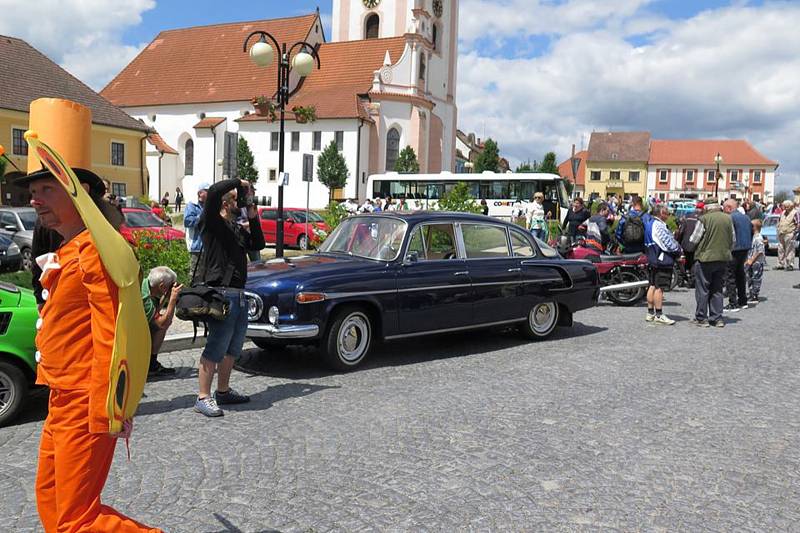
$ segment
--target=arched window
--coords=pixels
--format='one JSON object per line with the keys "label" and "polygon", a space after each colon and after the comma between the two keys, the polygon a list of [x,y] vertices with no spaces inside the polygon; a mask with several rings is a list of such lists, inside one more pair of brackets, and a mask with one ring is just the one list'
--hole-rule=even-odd
{"label": "arched window", "polygon": [[378,14],[373,13],[367,17],[365,27],[365,39],[375,39],[379,38],[380,19]]}
{"label": "arched window", "polygon": [[400,134],[396,128],[391,128],[387,134],[386,155],[386,171],[394,171],[396,162],[399,156]]}
{"label": "arched window", "polygon": [[419,80],[425,80],[426,70],[425,54],[420,54],[419,71]]}
{"label": "arched window", "polygon": [[432,34],[433,48],[438,51],[438,25],[434,23],[432,26]]}
{"label": "arched window", "polygon": [[193,140],[188,138],[185,143],[184,150],[184,159],[185,175],[193,175]]}

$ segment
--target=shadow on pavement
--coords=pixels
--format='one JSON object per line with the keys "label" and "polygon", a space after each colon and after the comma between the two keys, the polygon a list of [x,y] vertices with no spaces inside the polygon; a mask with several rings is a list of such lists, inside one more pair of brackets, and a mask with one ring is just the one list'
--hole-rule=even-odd
{"label": "shadow on pavement", "polygon": [[[276,403],[287,399],[304,397],[319,391],[332,388],[340,388],[336,386],[326,386],[303,383],[288,383],[269,387],[263,391],[250,395],[250,402],[236,405],[221,405],[223,411],[243,411],[264,410],[269,408]],[[193,407],[197,398],[197,394],[189,394],[166,400],[149,401],[143,400],[137,412],[137,416],[143,416],[164,413]]]}
{"label": "shadow on pavement", "polygon": [[[359,370],[415,364],[456,357],[467,356],[526,345],[536,346],[546,349],[547,343],[538,343],[525,339],[515,328],[506,328],[501,330],[495,329],[420,337],[410,342],[402,340],[374,345],[371,353]],[[244,351],[236,366],[236,370],[245,373],[289,379],[311,379],[329,376],[341,373],[327,368],[318,355],[316,348],[307,346],[272,347],[268,350],[255,348]],[[558,328],[551,339],[572,339],[597,334],[608,329],[575,322],[572,328]]]}
{"label": "shadow on pavement", "polygon": [[[224,528],[224,529],[207,533],[246,533],[238,527],[223,516],[217,513],[212,513],[213,515],[220,523]],[[280,531],[275,529],[263,529],[253,533],[280,533]]]}

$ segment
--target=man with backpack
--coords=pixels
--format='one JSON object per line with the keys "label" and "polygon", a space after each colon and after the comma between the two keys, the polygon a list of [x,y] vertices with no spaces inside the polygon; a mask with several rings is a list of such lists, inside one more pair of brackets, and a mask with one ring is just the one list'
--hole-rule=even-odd
{"label": "man with backpack", "polygon": [[615,235],[618,242],[622,244],[624,253],[645,253],[645,228],[650,216],[644,211],[642,199],[636,195],[632,201],[631,206],[626,215],[620,219]]}

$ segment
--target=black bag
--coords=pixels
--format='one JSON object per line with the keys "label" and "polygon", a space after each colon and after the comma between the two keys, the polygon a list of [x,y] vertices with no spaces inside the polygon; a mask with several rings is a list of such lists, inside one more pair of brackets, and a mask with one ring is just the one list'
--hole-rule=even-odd
{"label": "black bag", "polygon": [[181,320],[197,322],[204,322],[212,319],[217,320],[224,320],[227,316],[229,312],[229,302],[220,288],[210,287],[203,284],[199,284],[186,288],[181,288],[176,305],[176,316]]}
{"label": "black bag", "polygon": [[627,217],[623,231],[623,243],[628,246],[635,245],[640,245],[644,243],[645,229],[644,223],[641,216],[631,216]]}

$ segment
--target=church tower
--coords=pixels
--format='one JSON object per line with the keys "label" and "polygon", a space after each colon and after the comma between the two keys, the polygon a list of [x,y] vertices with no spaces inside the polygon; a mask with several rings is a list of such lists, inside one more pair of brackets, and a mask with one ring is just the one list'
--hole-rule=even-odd
{"label": "church tower", "polygon": [[[427,109],[417,106],[411,109],[409,128],[400,128],[400,144],[414,147],[422,166],[421,171],[434,172],[455,169],[455,138],[457,118],[456,105],[458,0],[333,0],[331,42],[338,42],[403,37],[407,44],[401,57],[387,57],[384,66],[376,65],[376,79],[371,92],[373,103],[380,100],[379,93],[392,94],[405,93],[430,104]],[[394,135],[390,121],[384,119],[378,135],[382,146]],[[377,172],[392,169],[376,168]],[[387,156],[382,166],[392,158]]]}

